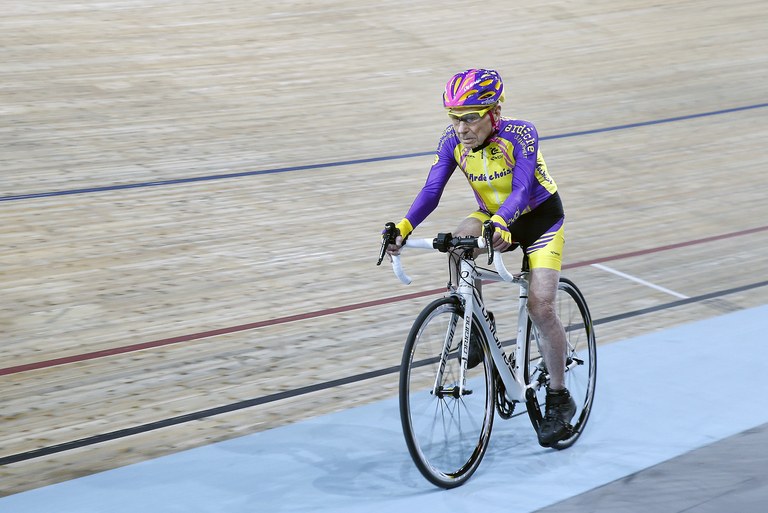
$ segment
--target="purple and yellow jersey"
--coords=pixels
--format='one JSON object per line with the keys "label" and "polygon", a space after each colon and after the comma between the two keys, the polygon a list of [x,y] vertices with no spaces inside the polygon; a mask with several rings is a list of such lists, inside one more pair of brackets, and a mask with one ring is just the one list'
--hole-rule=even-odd
{"label": "purple and yellow jersey", "polygon": [[457,166],[461,169],[473,190],[480,210],[500,216],[510,223],[534,209],[553,195],[558,190],[554,180],[549,176],[545,162],[538,148],[538,134],[533,124],[527,121],[501,118],[499,130],[488,139],[484,145],[474,151],[461,144],[452,126],[447,127],[439,142],[434,162],[424,185],[405,216],[414,228],[424,220],[437,206],[447,183]]}

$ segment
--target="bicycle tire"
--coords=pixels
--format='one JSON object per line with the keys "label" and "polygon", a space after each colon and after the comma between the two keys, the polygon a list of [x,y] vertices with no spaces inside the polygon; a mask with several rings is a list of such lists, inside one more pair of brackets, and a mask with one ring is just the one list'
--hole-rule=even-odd
{"label": "bicycle tire", "polygon": [[[567,346],[565,383],[576,403],[577,409],[567,437],[551,446],[556,449],[564,449],[573,445],[583,432],[590,415],[594,399],[596,381],[597,363],[596,338],[590,312],[584,296],[575,284],[568,279],[560,277],[556,304],[556,309],[566,331]],[[526,329],[527,347],[523,369],[524,381],[529,387],[526,393],[526,405],[530,420],[538,433],[543,416],[544,401],[549,377],[540,355],[538,335],[529,316]]]}
{"label": "bicycle tire", "polygon": [[[457,384],[459,379],[460,355],[464,309],[460,299],[453,295],[431,302],[417,317],[406,340],[400,369],[399,396],[400,415],[405,440],[410,454],[417,468],[428,481],[441,488],[454,488],[466,482],[477,469],[485,454],[489,443],[494,417],[495,393],[491,360],[486,341],[474,320],[472,331],[481,340],[484,354],[483,361],[474,368],[466,371],[467,393],[459,397]],[[447,338],[450,350],[445,358],[440,357]],[[440,376],[439,388],[434,386]]]}

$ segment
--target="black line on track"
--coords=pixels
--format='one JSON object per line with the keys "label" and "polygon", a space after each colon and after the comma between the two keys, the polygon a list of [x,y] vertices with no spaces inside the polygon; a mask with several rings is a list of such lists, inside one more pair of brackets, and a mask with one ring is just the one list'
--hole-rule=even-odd
{"label": "black line on track", "polygon": [[[189,422],[303,395],[399,372],[399,365],[289,390],[178,416],[123,429],[10,455],[0,458],[0,466],[11,464],[80,448]],[[722,290],[611,316],[592,321],[594,325],[605,324],[643,315],[746,291],[768,285],[768,280]]]}
{"label": "black line on track", "polygon": [[[311,164],[269,169],[173,179],[136,183],[120,184],[108,186],[100,186],[66,190],[0,196],[0,202],[102,192],[200,182],[297,171],[303,171],[379,162],[412,158],[433,155],[434,151],[420,152],[315,164]],[[542,141],[583,136],[689,120],[763,108],[768,107],[768,103],[754,104],[717,110],[606,127],[539,137]]]}

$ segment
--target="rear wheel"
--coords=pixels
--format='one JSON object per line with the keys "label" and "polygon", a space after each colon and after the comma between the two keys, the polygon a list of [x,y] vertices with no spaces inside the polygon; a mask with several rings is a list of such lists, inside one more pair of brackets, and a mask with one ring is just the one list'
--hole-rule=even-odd
{"label": "rear wheel", "polygon": [[435,301],[426,307],[417,318],[407,338],[401,363],[399,396],[401,421],[406,442],[412,459],[424,477],[434,484],[444,488],[452,488],[463,484],[477,469],[488,447],[493,422],[495,390],[488,349],[481,331],[473,321],[473,336],[482,341],[484,360],[472,369],[466,369],[466,387],[460,391],[461,352],[464,310],[458,297],[450,296]]}
{"label": "rear wheel", "polygon": [[[551,446],[559,450],[572,446],[582,433],[590,414],[595,391],[596,377],[596,341],[591,318],[585,299],[574,283],[561,276],[556,303],[556,311],[565,329],[567,344],[565,384],[578,407],[567,437]],[[538,432],[543,416],[544,403],[549,376],[540,352],[540,337],[536,328],[529,317],[526,336],[528,340],[523,370],[525,383],[531,387],[527,390],[526,403],[532,424]]]}

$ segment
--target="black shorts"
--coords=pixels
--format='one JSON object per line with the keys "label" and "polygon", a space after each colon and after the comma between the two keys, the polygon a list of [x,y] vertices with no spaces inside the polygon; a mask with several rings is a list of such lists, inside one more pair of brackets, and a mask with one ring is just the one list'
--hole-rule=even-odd
{"label": "black shorts", "polygon": [[521,216],[515,221],[508,226],[513,240],[517,242],[524,248],[531,246],[543,235],[564,218],[564,209],[558,192],[556,191],[553,195],[533,210]]}

